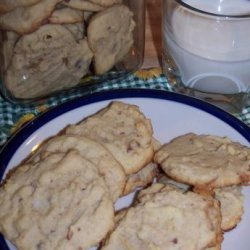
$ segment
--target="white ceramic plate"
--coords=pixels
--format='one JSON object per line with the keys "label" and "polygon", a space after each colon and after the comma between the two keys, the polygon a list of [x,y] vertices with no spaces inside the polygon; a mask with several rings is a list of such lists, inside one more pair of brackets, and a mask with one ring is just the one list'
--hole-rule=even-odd
{"label": "white ceramic plate", "polygon": [[[138,105],[145,115],[151,119],[155,137],[163,143],[167,142],[174,137],[190,132],[194,132],[200,134],[207,134],[223,136],[227,136],[234,140],[246,145],[250,146],[250,128],[229,114],[215,107],[198,100],[180,95],[156,90],[118,90],[99,93],[88,96],[66,103],[51,110],[37,118],[32,122],[28,124],[13,137],[6,145],[0,154],[0,178],[4,177],[8,170],[18,164],[45,139],[57,133],[68,124],[74,124],[89,115],[94,113],[109,103],[113,100],[120,100],[129,103]],[[235,229],[225,234],[222,250],[250,250],[250,239],[249,235],[250,229],[250,187],[245,187],[243,190],[245,197],[245,211],[241,222]],[[120,199],[115,206],[119,208],[129,205],[131,201],[132,195]],[[6,244],[5,238],[0,237],[0,249],[5,250],[14,249],[10,244]]]}

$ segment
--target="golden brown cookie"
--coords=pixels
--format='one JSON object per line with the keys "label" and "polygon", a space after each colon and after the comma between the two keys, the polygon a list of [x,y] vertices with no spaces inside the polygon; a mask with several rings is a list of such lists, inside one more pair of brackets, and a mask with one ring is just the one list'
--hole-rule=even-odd
{"label": "golden brown cookie", "polygon": [[99,243],[113,227],[114,223],[114,212],[113,203],[111,199],[105,182],[93,164],[79,155],[76,151],[71,151],[66,154],[53,154],[42,161],[34,165],[30,164],[21,165],[12,173],[0,190],[0,230],[5,236],[9,240],[19,249],[86,249]]}
{"label": "golden brown cookie", "polygon": [[15,45],[14,52],[11,62],[6,72],[5,79],[6,87],[15,97],[22,98],[33,98],[43,96],[55,91],[71,87],[77,85],[82,77],[88,73],[90,64],[92,59],[92,53],[90,50],[86,39],[79,40],[77,41],[71,32],[62,25],[50,24],[41,26],[37,31],[30,34],[22,36]]}
{"label": "golden brown cookie", "polygon": [[63,135],[57,136],[51,138],[41,146],[37,153],[33,157],[32,161],[35,162],[45,159],[50,155],[54,153],[66,153],[70,150],[74,150],[78,151],[80,155],[88,160],[94,164],[97,168],[99,172],[104,178],[108,187],[111,196],[113,201],[116,201],[123,191],[125,183],[126,176],[124,171],[122,167],[116,160],[113,156],[107,149],[97,142],[88,138],[71,135]]}
{"label": "golden brown cookie", "polygon": [[111,6],[115,4],[121,4],[122,2],[122,0],[88,0],[91,2],[95,4],[96,4],[107,7]]}
{"label": "golden brown cookie", "polygon": [[176,181],[185,183],[191,185],[206,188],[206,189],[241,184],[250,184],[250,148],[247,147],[232,141],[228,138],[215,136],[203,135],[198,135],[190,133],[179,137],[164,145],[155,155],[155,162],[160,164],[165,173]]}
{"label": "golden brown cookie", "polygon": [[103,6],[96,4],[86,0],[65,0],[61,3],[64,5],[75,9],[87,11],[91,11],[95,12],[99,11],[103,9]]}
{"label": "golden brown cookie", "polygon": [[89,23],[87,31],[87,35],[90,47],[93,52],[94,56],[94,65],[96,74],[102,74],[110,70],[116,63],[120,61],[126,56],[133,44],[133,31],[135,26],[135,22],[133,20],[133,13],[124,5],[119,5],[119,4],[108,8],[98,13],[92,17]]}
{"label": "golden brown cookie", "polygon": [[42,0],[33,5],[25,7],[19,7],[15,9],[0,16],[0,28],[4,30],[7,30],[14,31],[19,34],[26,34],[35,31],[44,21],[46,19],[49,17],[55,8],[56,4],[62,1],[63,0]]}
{"label": "golden brown cookie", "polygon": [[69,126],[65,129],[65,133],[88,137],[98,142],[108,149],[123,167],[126,174],[132,174],[137,172],[152,160],[153,154],[154,152],[152,142],[152,135],[153,133],[151,123],[140,110],[138,106],[116,101],[113,101],[108,107],[85,119],[78,124]]}
{"label": "golden brown cookie", "polygon": [[228,187],[218,188],[214,190],[215,192],[215,198],[220,201],[221,208],[222,214],[222,224],[221,226],[223,231],[228,231],[232,229],[237,226],[238,222],[239,223],[244,212],[244,207],[243,203],[244,199],[243,195],[241,192],[241,187],[237,186],[230,186]]}
{"label": "golden brown cookie", "polygon": [[43,0],[1,0],[0,3],[0,13],[4,13],[9,12],[18,7],[25,7],[36,4],[37,3]]}
{"label": "golden brown cookie", "polygon": [[123,191],[123,195],[126,195],[134,191],[138,188],[141,188],[145,187],[153,182],[155,175],[156,177],[157,171],[157,165],[153,163],[150,163],[148,164],[136,173],[128,175],[127,175],[125,187]]}
{"label": "golden brown cookie", "polygon": [[105,242],[102,250],[111,250],[116,249],[123,250],[127,249],[136,250],[141,250],[156,249],[161,250],[170,249],[180,249],[199,250],[215,246],[221,243],[222,237],[220,226],[221,220],[218,202],[210,197],[203,196],[190,192],[184,193],[176,189],[160,184],[155,184],[149,188],[149,192],[143,189],[143,194],[139,195],[139,201],[133,206],[129,208],[118,218],[116,227]]}

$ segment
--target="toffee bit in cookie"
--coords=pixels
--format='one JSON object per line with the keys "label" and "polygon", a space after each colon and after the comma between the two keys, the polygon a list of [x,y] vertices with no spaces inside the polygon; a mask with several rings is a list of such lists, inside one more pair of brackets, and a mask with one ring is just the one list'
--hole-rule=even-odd
{"label": "toffee bit in cookie", "polygon": [[171,241],[175,244],[179,243],[178,242],[178,239],[176,238],[175,238]]}
{"label": "toffee bit in cookie", "polygon": [[71,240],[72,236],[73,238],[73,233],[70,228],[69,230],[68,228],[67,237],[66,235],[67,240]]}

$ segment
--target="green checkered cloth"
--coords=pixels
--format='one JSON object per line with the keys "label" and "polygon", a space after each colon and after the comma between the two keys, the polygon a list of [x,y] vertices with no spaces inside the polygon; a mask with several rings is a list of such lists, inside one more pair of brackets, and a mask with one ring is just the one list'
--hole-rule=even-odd
{"label": "green checkered cloth", "polygon": [[[132,74],[125,74],[111,80],[107,77],[102,79],[102,83],[87,87],[85,91],[81,90],[59,95],[48,99],[42,105],[28,104],[23,105],[19,104],[13,104],[7,101],[0,97],[0,146],[4,144],[11,135],[14,130],[15,126],[17,125],[21,118],[28,114],[34,117],[43,112],[49,108],[53,107],[72,99],[88,94],[102,91],[107,90],[133,88],[150,89],[154,89],[168,91],[172,91],[166,79],[163,74],[154,75],[145,77],[140,77],[140,74]],[[244,109],[242,113],[235,114],[238,118],[250,126],[250,105],[248,108]]]}

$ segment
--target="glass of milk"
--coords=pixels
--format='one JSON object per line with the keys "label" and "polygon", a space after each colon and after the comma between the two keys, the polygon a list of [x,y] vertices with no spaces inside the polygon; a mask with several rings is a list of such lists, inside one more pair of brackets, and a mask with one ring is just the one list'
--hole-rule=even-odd
{"label": "glass of milk", "polygon": [[239,112],[246,106],[249,101],[250,93],[250,0],[166,0],[162,0],[163,6],[163,70],[174,91],[199,98],[217,105],[230,112]]}

